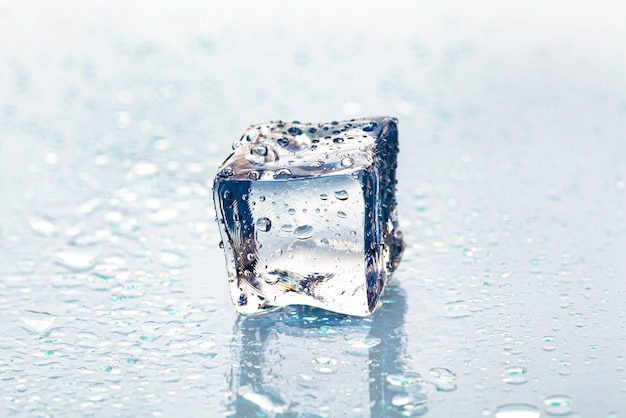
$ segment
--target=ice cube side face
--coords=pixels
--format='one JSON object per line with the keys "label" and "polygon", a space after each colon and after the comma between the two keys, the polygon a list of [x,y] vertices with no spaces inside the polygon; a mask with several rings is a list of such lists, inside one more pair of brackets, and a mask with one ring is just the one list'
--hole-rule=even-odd
{"label": "ice cube side face", "polygon": [[395,191],[395,175],[398,147],[396,121],[388,116],[322,124],[309,124],[276,122],[252,126],[233,147],[234,151],[221,166],[214,181],[214,199],[225,255],[231,298],[238,311],[243,314],[254,314],[293,304],[309,305],[351,315],[366,316],[373,313],[400,259],[404,244],[397,223]]}

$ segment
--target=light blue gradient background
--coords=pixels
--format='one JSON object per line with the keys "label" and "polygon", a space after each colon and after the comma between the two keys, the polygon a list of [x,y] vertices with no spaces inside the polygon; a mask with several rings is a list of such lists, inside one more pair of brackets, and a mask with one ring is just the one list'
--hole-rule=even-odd
{"label": "light blue gradient background", "polygon": [[[427,417],[491,417],[499,405],[518,402],[535,405],[545,417],[544,398],[560,393],[572,397],[572,417],[626,417],[626,51],[625,6],[620,2],[416,2],[239,2],[40,2],[0,3],[0,416],[192,416],[235,413],[233,373],[259,360],[242,341],[257,338],[238,323],[227,294],[225,271],[209,188],[216,168],[247,125],[278,119],[317,122],[371,115],[392,115],[400,119],[399,214],[408,247],[395,278],[397,300],[371,321],[355,325],[361,334],[396,339],[365,351],[371,361],[384,363],[375,383],[397,368],[426,375],[431,367],[447,367],[458,375],[456,392],[430,392]],[[260,368],[261,378],[281,382],[299,380],[296,368],[308,369],[325,342],[337,362],[328,386],[352,389],[356,398],[378,400],[358,372],[359,357],[345,351],[342,339],[319,340],[318,334],[262,324],[277,340],[268,357],[285,347],[291,366]],[[338,394],[326,412],[330,416],[368,416],[374,407],[357,410]],[[527,383],[512,385],[502,382],[507,366],[526,367]],[[324,398],[327,394],[322,384],[301,393]],[[446,305],[461,300],[458,318],[451,318]],[[554,351],[544,351],[546,335],[554,337]],[[388,349],[398,361],[392,366],[382,361]],[[354,332],[339,320],[337,336]]]}

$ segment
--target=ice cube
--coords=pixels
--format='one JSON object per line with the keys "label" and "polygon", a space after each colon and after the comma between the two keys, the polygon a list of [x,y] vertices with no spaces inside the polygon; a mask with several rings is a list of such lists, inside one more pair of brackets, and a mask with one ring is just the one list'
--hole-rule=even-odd
{"label": "ice cube", "polygon": [[308,305],[351,315],[366,316],[375,312],[383,292],[399,262],[404,245],[397,223],[395,191],[398,145],[396,119],[388,117],[374,117],[347,121],[316,124],[273,122],[250,127],[233,146],[234,151],[219,168],[214,183],[214,199],[226,261],[231,296],[236,309],[243,314],[255,314],[289,305]]}

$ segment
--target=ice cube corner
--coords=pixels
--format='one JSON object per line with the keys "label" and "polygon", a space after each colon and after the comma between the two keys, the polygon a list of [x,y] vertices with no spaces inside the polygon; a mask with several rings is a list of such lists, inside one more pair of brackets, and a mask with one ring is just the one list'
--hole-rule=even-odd
{"label": "ice cube corner", "polygon": [[400,260],[404,245],[398,225],[395,193],[398,146],[397,119],[389,117],[373,117],[332,123],[272,122],[251,126],[233,146],[233,151],[219,168],[214,181],[214,200],[225,256],[231,298],[239,313],[247,315],[265,312],[289,305],[308,305],[350,315],[367,316],[374,312]]}

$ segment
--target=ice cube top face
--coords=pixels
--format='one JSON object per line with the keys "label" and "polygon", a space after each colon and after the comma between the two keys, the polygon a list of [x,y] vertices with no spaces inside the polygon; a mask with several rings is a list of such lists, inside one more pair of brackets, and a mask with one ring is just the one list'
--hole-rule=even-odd
{"label": "ice cube top face", "polygon": [[214,198],[225,254],[231,297],[238,311],[243,314],[254,314],[293,304],[309,305],[347,314],[365,316],[374,312],[400,258],[404,244],[396,222],[395,175],[398,147],[396,120],[388,117],[376,117],[340,122],[313,124],[275,122],[252,126],[233,147],[234,151],[219,168],[214,184]]}

